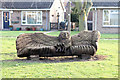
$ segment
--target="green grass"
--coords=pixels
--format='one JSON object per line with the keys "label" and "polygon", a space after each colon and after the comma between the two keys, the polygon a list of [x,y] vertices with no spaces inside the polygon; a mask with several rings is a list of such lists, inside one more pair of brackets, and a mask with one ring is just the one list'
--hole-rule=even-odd
{"label": "green grass", "polygon": [[120,34],[101,34],[101,38],[120,38]]}
{"label": "green grass", "polygon": [[12,36],[15,37],[21,34],[26,33],[30,33],[41,32],[45,32],[43,31],[0,31],[2,37],[8,37]]}
{"label": "green grass", "polygon": [[[0,60],[2,60],[2,77],[5,78],[117,78],[118,76],[118,44],[118,40],[100,40],[99,45],[99,49],[97,53],[99,55],[105,55],[108,57],[104,60],[98,61],[84,61],[86,62],[80,61],[67,62],[53,63],[44,63],[36,61],[32,62],[26,61],[16,61],[14,60],[19,59],[16,54],[17,54],[16,51],[15,42],[16,38],[15,38],[4,37],[0,39],[0,43],[2,43],[1,48],[2,46],[1,56]],[[56,35],[60,32],[56,32],[54,33],[48,33],[51,35],[55,34]],[[76,34],[78,32],[72,32],[72,34]],[[15,34],[16,33],[12,34],[15,35]],[[16,34],[18,34],[17,32]]]}
{"label": "green grass", "polygon": [[[44,31],[0,31],[1,36],[4,37],[8,37],[12,36],[15,37],[21,34],[25,33],[29,33],[42,32],[46,32]],[[101,38],[118,38],[118,34],[101,34]],[[48,35],[57,36],[59,35],[60,31],[58,31],[54,32],[48,33]],[[71,35],[74,35],[79,33],[79,31],[71,31]],[[119,35],[120,35],[120,34],[119,33]]]}
{"label": "green grass", "polygon": [[[118,34],[101,34],[101,38],[118,38]],[[58,32],[54,32],[48,33],[49,35],[58,36],[60,32],[61,31],[56,31]],[[71,35],[74,35],[79,33],[79,31],[71,31]],[[120,35],[120,34],[119,33],[119,35]]]}

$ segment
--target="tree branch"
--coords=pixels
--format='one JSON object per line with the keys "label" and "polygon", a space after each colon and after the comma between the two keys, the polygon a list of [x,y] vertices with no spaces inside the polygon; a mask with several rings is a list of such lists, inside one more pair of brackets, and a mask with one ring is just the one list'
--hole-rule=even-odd
{"label": "tree branch", "polygon": [[87,0],[86,11],[86,15],[87,17],[92,6],[93,5],[92,0]]}

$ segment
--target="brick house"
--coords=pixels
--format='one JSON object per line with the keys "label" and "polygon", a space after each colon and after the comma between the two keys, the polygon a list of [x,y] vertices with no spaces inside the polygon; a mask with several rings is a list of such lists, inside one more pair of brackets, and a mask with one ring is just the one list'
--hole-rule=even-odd
{"label": "brick house", "polygon": [[[92,0],[96,2],[93,2],[92,12],[91,10],[92,13],[90,13],[89,18],[92,14],[92,18],[91,21],[88,17],[88,23],[92,23],[92,30],[97,30],[101,32],[102,33],[118,33],[118,29],[120,29],[119,18],[120,20],[119,15],[118,17],[120,10],[119,12],[119,7],[120,3],[119,5],[119,0],[108,0],[110,1],[104,0],[105,1],[101,0],[101,2],[98,2],[95,0]],[[89,25],[88,27],[90,27]]]}
{"label": "brick house", "polygon": [[[88,30],[97,30],[101,32],[102,33],[118,33],[118,29],[120,29],[120,24],[118,22],[120,18],[118,18],[118,14],[120,11],[117,9],[120,9],[118,6],[120,5],[119,2],[119,0],[91,0],[93,1],[93,5],[89,14],[88,19]],[[70,0],[65,1],[64,4],[67,12],[68,6],[68,2]],[[72,6],[73,2],[71,5],[73,8],[74,6],[73,4]]]}
{"label": "brick house", "polygon": [[[4,2],[0,2],[0,30],[9,30],[9,25],[13,25],[14,30],[16,30],[17,27],[21,27],[24,31],[26,27],[30,27],[35,26],[39,31],[42,27],[45,30],[49,30],[51,29],[50,24],[50,22],[54,22],[56,23],[58,21],[58,17],[59,19],[59,21],[64,21],[64,14],[61,13],[64,13],[65,9],[61,0],[38,0],[37,2],[33,0],[31,1],[27,1],[25,2],[24,0],[18,1],[20,0],[16,0],[16,2],[10,2],[12,1]],[[57,18],[58,13],[59,15],[59,17],[58,16]]]}

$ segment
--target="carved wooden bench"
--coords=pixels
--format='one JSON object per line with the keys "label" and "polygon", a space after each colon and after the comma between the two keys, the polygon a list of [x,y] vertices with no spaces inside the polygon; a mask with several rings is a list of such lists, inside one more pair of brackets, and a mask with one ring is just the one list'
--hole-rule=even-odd
{"label": "carved wooden bench", "polygon": [[63,31],[63,33],[62,31],[58,37],[52,36],[47,35],[43,33],[28,33],[22,34],[18,36],[16,42],[17,56],[20,57],[28,57],[29,59],[30,55],[39,55],[39,57],[46,57],[63,56],[72,56],[76,55],[80,57],[82,57],[82,55],[88,56],[86,55],[93,56],[95,54],[98,48],[98,42],[100,38],[100,34],[99,31],[82,31],[78,34],[73,36],[70,36],[69,32],[65,31]]}

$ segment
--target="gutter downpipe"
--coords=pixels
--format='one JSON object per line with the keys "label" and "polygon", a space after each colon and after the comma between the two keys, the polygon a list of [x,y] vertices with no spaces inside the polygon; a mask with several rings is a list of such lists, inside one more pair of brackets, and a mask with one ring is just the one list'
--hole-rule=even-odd
{"label": "gutter downpipe", "polygon": [[95,7],[95,30],[97,30],[97,9]]}
{"label": "gutter downpipe", "polygon": [[47,26],[48,22],[48,12],[47,14],[48,11],[46,9],[46,30],[47,32],[48,24]]}

